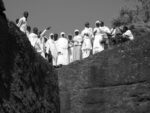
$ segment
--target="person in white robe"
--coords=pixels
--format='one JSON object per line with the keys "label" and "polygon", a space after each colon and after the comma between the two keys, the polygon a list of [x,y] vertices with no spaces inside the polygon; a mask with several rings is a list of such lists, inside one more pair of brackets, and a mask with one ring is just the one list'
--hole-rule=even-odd
{"label": "person in white robe", "polygon": [[51,27],[47,27],[49,28],[46,28],[43,32],[39,33],[38,39],[36,43],[35,42],[35,47],[38,53],[40,53],[43,58],[45,58],[45,46],[44,37],[46,33]]}
{"label": "person in white robe", "polygon": [[103,42],[102,40],[104,47],[105,48],[109,48],[109,42],[108,35],[112,34],[111,33],[110,29],[108,28],[110,27],[105,26],[103,21],[101,21],[100,24],[100,30],[101,34],[103,37]]}
{"label": "person in white robe", "polygon": [[35,43],[37,42],[38,38],[38,29],[39,28],[35,27],[33,28],[33,32],[29,34],[29,40],[32,46],[35,47]]}
{"label": "person in white robe", "polygon": [[58,67],[60,65],[68,65],[69,61],[68,48],[68,40],[65,36],[65,34],[63,31],[60,35],[60,37],[57,42],[58,57],[57,63]]}
{"label": "person in white robe", "polygon": [[131,31],[132,30],[129,30],[127,26],[124,26],[123,31],[123,39],[127,41],[128,40],[134,40],[134,37]]}
{"label": "person in white robe", "polygon": [[100,21],[96,21],[96,24],[95,22],[96,27],[94,29],[94,36],[93,49],[93,54],[95,54],[104,50],[104,47],[102,43],[101,43],[103,39],[103,35],[101,34],[100,27]]}
{"label": "person in white robe", "polygon": [[83,59],[89,57],[91,53],[92,48],[92,44],[93,34],[92,28],[90,28],[90,24],[87,22],[85,25],[85,29],[81,32],[81,36],[83,37],[82,52],[82,57]]}
{"label": "person in white robe", "polygon": [[69,46],[68,50],[69,58],[69,63],[72,63],[73,61],[73,49],[74,49],[73,36],[72,35],[68,35]]}
{"label": "person in white robe", "polygon": [[73,59],[74,61],[79,60],[81,60],[82,56],[81,52],[82,54],[81,49],[81,48],[83,40],[82,36],[80,34],[78,29],[77,29],[74,31],[75,35],[73,39],[74,44],[73,55]]}
{"label": "person in white robe", "polygon": [[26,33],[27,25],[27,21],[29,14],[26,10],[23,14],[23,17],[19,19],[19,21],[17,25],[23,33]]}
{"label": "person in white robe", "polygon": [[[47,54],[49,55],[47,56],[52,55],[52,63],[55,68],[57,65],[57,60],[58,54],[56,44],[55,42],[57,39],[56,35],[55,38],[53,33],[51,33],[49,39],[47,41],[45,47],[46,45],[46,54]],[[48,59],[49,59],[49,58],[48,57]]]}

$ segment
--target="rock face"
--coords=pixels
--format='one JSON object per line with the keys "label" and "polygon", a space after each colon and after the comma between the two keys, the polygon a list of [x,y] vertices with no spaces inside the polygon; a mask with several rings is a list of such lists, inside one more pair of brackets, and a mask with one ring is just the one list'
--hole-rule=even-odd
{"label": "rock face", "polygon": [[137,29],[136,33],[137,39],[132,42],[128,42],[115,48],[111,50],[107,50],[101,53],[94,55],[87,59],[73,63],[71,65],[64,67],[58,71],[59,80],[61,108],[61,113],[150,113],[150,38],[150,34],[140,33],[145,31],[141,29],[139,33]]}
{"label": "rock face", "polygon": [[25,34],[24,34],[16,27],[14,23],[10,22],[9,21],[9,25],[4,17],[3,19],[3,14],[1,15],[0,16],[0,113],[59,113],[59,101],[58,80],[57,76],[53,70],[52,66],[47,63],[42,57],[35,52]]}

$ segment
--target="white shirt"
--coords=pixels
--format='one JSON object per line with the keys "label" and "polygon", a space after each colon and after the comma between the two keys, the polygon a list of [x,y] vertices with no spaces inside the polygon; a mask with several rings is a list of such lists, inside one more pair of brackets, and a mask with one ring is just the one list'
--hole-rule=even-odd
{"label": "white shirt", "polygon": [[99,35],[101,32],[100,28],[96,27],[95,27],[93,32],[97,34],[94,35]]}
{"label": "white shirt", "polygon": [[68,40],[66,38],[60,37],[57,42],[57,48],[58,52],[62,52],[63,54],[64,49],[68,49]]}
{"label": "white shirt", "polygon": [[76,46],[81,45],[83,39],[82,39],[81,35],[76,35],[78,36],[74,36],[73,40],[74,42],[75,47]]}
{"label": "white shirt", "polygon": [[36,41],[37,43],[38,37],[35,33],[34,33],[30,33],[29,38],[31,44],[34,48]]}
{"label": "white shirt", "polygon": [[40,53],[44,52],[44,46],[42,40],[38,38],[35,44],[35,46],[34,46],[38,53]]}
{"label": "white shirt", "polygon": [[127,36],[130,40],[134,40],[134,37],[131,31],[132,30],[127,30],[123,35],[123,36]]}
{"label": "white shirt", "polygon": [[27,26],[27,22],[25,17],[21,17],[23,18],[20,18],[18,24],[17,25],[20,29],[21,31],[25,33],[26,31]]}
{"label": "white shirt", "polygon": [[92,28],[88,28],[84,27],[86,28],[81,32],[81,36],[84,37],[85,34],[88,34],[91,39],[93,36],[93,32]]}
{"label": "white shirt", "polygon": [[48,40],[45,45],[46,47],[46,53],[50,54],[48,53],[51,52],[52,56],[55,57],[56,57],[58,52],[57,53],[57,49],[55,41],[51,39],[48,39]]}
{"label": "white shirt", "polygon": [[104,27],[100,27],[101,32],[106,33],[111,33],[110,29],[106,26],[102,26]]}

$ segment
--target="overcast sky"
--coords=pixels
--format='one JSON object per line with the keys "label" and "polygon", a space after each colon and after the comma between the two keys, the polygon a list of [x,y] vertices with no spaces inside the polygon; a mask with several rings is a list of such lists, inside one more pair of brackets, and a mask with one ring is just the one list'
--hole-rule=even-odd
{"label": "overcast sky", "polygon": [[104,21],[106,25],[110,26],[113,18],[117,17],[122,6],[124,6],[124,0],[3,0],[5,4],[7,17],[11,20],[15,21],[16,19],[21,17],[24,10],[30,11],[29,12],[29,18],[28,22],[31,27],[37,27],[41,30],[45,28],[47,26],[52,26],[52,32],[56,32],[58,33],[60,32],[73,33],[74,29],[79,29],[79,30],[83,29],[84,25],[84,23],[88,21],[90,22],[92,27],[94,26],[96,20],[102,20]]}

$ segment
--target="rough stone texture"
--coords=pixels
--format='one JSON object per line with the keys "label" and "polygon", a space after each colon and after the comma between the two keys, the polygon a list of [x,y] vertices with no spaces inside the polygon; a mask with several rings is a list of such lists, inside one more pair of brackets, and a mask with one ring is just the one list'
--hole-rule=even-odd
{"label": "rough stone texture", "polygon": [[137,29],[139,30],[134,29],[134,34],[136,34],[136,39],[132,42],[127,42],[123,45],[119,45],[110,50],[107,50],[101,53],[99,53],[84,60],[73,63],[71,65],[63,67],[62,69],[58,70],[61,104],[61,113],[150,113],[150,37],[150,33],[146,33],[145,29]]}
{"label": "rough stone texture", "polygon": [[3,16],[5,17],[4,13],[0,12],[4,14],[0,14],[0,113],[59,113],[59,102],[58,83],[58,79],[51,65],[48,64],[40,55],[35,52],[25,34],[24,34],[17,28],[15,24],[11,22],[7,23],[7,21]]}

